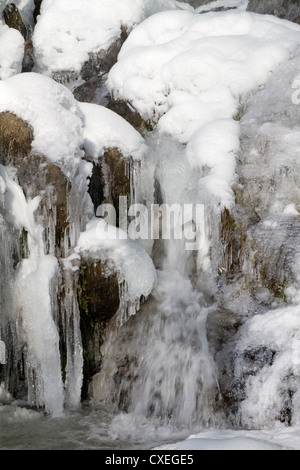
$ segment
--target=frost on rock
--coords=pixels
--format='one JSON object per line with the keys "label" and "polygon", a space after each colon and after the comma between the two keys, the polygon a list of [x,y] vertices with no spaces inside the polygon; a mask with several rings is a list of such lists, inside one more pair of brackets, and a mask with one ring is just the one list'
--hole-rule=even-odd
{"label": "frost on rock", "polygon": [[257,314],[245,322],[236,339],[236,343],[220,353],[219,359],[225,362],[228,375],[233,361],[233,382],[225,384],[225,396],[239,406],[234,422],[247,428],[266,428],[275,425],[295,425],[299,423],[299,345],[300,337],[299,302],[300,275],[299,264],[299,152],[299,84],[300,58],[298,52],[293,58],[280,66],[272,75],[265,86],[252,98],[241,121],[241,152],[237,172],[240,184],[237,193],[240,213],[237,217],[237,224],[243,222],[247,227],[244,236],[244,244],[240,256],[246,288],[250,290],[257,303],[251,314],[257,310]]}
{"label": "frost on rock", "polygon": [[107,50],[120,35],[122,26],[130,30],[148,16],[163,10],[177,8],[176,2],[171,0],[95,0],[88,6],[80,0],[44,0],[42,4],[41,13],[36,26],[33,39],[36,55],[36,64],[37,70],[50,75],[60,71],[73,73],[74,77],[78,76],[83,65],[89,58],[89,53],[96,53],[102,50]]}
{"label": "frost on rock", "polygon": [[249,429],[266,428],[280,422],[289,425],[298,425],[300,418],[299,414],[300,394],[299,382],[300,378],[300,339],[299,306],[290,306],[268,312],[262,315],[257,315],[247,321],[243,327],[236,347],[235,372],[236,381],[240,381],[244,388],[243,397],[239,407],[238,419],[243,426]]}

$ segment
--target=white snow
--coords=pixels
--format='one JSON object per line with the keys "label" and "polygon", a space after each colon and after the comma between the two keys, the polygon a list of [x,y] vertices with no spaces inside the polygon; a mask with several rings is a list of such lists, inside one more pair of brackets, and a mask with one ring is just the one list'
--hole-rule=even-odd
{"label": "white snow", "polygon": [[[292,23],[269,16],[258,15],[238,10],[198,15],[191,11],[166,11],[152,16],[134,29],[120,51],[117,64],[110,71],[107,84],[109,88],[116,98],[125,99],[139,112],[144,119],[158,122],[157,128],[160,135],[166,135],[187,146],[186,158],[193,168],[198,167],[204,180],[199,182],[199,194],[203,190],[212,194],[222,205],[230,206],[233,202],[232,186],[235,180],[235,160],[239,151],[238,138],[238,124],[229,121],[237,116],[241,107],[251,94],[266,82],[273,70],[290,58],[297,48],[299,40],[300,27]],[[201,139],[202,151],[197,149]],[[215,140],[211,136],[214,132]]]}
{"label": "white snow", "polygon": [[33,151],[46,156],[52,161],[59,165],[68,176],[73,176],[84,154],[81,148],[83,144],[81,113],[77,102],[69,90],[47,77],[36,73],[23,73],[0,82],[0,112],[8,111],[15,114],[29,124],[34,129],[34,139],[32,143]]}
{"label": "white snow", "polygon": [[128,300],[134,301],[138,300],[142,296],[149,296],[156,282],[156,272],[152,260],[142,247],[134,240],[130,239],[126,233],[119,229],[107,224],[103,219],[93,219],[87,226],[86,231],[82,233],[78,241],[76,252],[88,258],[101,261],[111,267],[113,271],[118,273],[120,283],[126,282],[127,288]]}
{"label": "white snow", "polygon": [[141,135],[126,121],[121,117],[107,108],[93,104],[83,103],[79,103],[79,107],[83,115],[83,120],[84,130],[83,134],[84,140],[84,146],[87,156],[93,158],[96,162],[102,156],[107,149],[112,148],[118,148],[122,153],[125,159],[131,157],[139,161],[144,155],[147,150],[147,148]]}
{"label": "white snow", "polygon": [[188,439],[172,444],[160,446],[153,450],[170,450],[175,451],[194,450],[198,451],[209,450],[258,450],[262,451],[281,450],[292,450],[280,442],[280,437],[274,442],[274,436],[271,434],[264,433],[257,431],[258,432],[236,431],[226,430],[224,431],[205,431],[199,434],[191,435]]}
{"label": "white snow", "polygon": [[3,80],[21,72],[22,68],[22,63],[24,52],[24,40],[20,32],[15,29],[10,28],[6,25],[2,23],[0,18],[0,80]]}
{"label": "white snow", "polygon": [[34,233],[35,229],[35,223],[33,214],[40,201],[39,197],[27,202],[22,189],[9,175],[6,168],[0,164],[0,201],[7,215],[7,220],[13,224],[16,228],[20,229],[25,228],[29,233]]}
{"label": "white snow", "polygon": [[36,66],[37,70],[50,75],[55,71],[74,71],[79,73],[83,64],[89,57],[88,53],[93,53],[108,49],[111,44],[120,36],[122,26],[131,29],[150,15],[159,11],[178,8],[175,0],[94,0],[87,5],[84,0],[43,0],[41,14],[34,32],[33,41],[37,58]]}

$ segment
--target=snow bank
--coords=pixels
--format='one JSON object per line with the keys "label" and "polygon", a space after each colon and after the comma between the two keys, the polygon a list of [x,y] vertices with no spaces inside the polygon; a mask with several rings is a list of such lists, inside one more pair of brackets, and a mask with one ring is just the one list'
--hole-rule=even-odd
{"label": "snow bank", "polygon": [[96,105],[77,102],[70,91],[50,78],[36,73],[24,73],[0,82],[0,112],[8,111],[15,114],[29,124],[34,129],[34,139],[32,143],[33,151],[46,156],[51,161],[61,167],[65,174],[72,179],[80,165],[84,156],[83,148],[89,157],[96,159],[102,156],[106,149],[117,147],[125,157],[131,157],[136,160],[141,160],[147,150],[144,140],[138,132],[121,117],[106,108]]}
{"label": "snow bank", "polygon": [[[199,15],[186,11],[162,12],[153,16],[135,28],[121,50],[118,62],[110,72],[108,83],[111,90],[116,96],[127,100],[147,119],[159,117],[172,107],[172,92],[183,91],[200,99],[204,104],[214,100],[214,93],[217,92],[217,100],[221,99],[220,87],[225,96],[225,101],[222,107],[228,106],[228,91],[234,107],[238,106],[240,97],[249,93],[267,80],[271,71],[283,61],[288,59],[297,46],[300,30],[299,26],[276,18],[237,11]],[[184,104],[184,95],[181,95],[181,104]]]}
{"label": "snow bank", "polygon": [[107,108],[93,104],[83,103],[78,104],[83,115],[84,133],[83,131],[84,143],[84,147],[88,157],[92,157],[96,160],[103,155],[106,150],[110,148],[118,148],[122,153],[125,158],[131,157],[136,160],[140,160],[146,152],[147,148],[141,135],[126,121],[121,117]]}
{"label": "snow bank", "polygon": [[169,11],[153,15],[133,30],[121,49],[117,63],[110,71],[107,84],[112,94],[117,98],[127,100],[141,115],[144,119],[158,122],[157,128],[160,135],[166,135],[187,146],[187,152],[185,156],[192,168],[199,168],[201,177],[207,178],[200,183],[199,194],[210,192],[221,205],[230,206],[233,202],[232,186],[235,180],[235,160],[239,150],[238,139],[239,135],[238,126],[232,119],[237,119],[242,106],[253,92],[258,90],[268,79],[272,71],[282,63],[288,60],[298,47],[300,26],[272,17],[261,16],[238,10],[200,15],[192,11]]}
{"label": "snow bank", "polygon": [[102,50],[107,50],[112,43],[120,36],[120,30],[122,26],[132,29],[136,24],[141,22],[148,16],[156,12],[169,9],[176,9],[178,4],[173,0],[94,0],[88,4],[81,0],[43,0],[41,14],[34,32],[33,41],[35,49],[37,70],[50,75],[55,71],[74,71],[79,72],[84,62],[89,58],[88,54]]}
{"label": "snow bank", "polygon": [[53,162],[59,165],[68,176],[72,176],[75,172],[83,153],[81,149],[83,144],[81,112],[76,101],[71,93],[64,87],[47,77],[33,73],[25,73],[13,77],[0,83],[0,112],[8,111],[15,114],[29,124],[34,129],[34,139],[31,145],[34,151],[46,156]]}
{"label": "snow bank", "polygon": [[159,450],[238,450],[285,450],[285,448],[272,442],[272,437],[258,432],[231,431],[210,431],[195,435],[190,436],[188,439],[174,444],[167,445],[163,445],[157,448]]}
{"label": "snow bank", "polygon": [[0,80],[3,80],[21,72],[22,68],[22,63],[24,52],[24,40],[20,32],[14,29],[10,28],[4,24],[0,21]]}
{"label": "snow bank", "polygon": [[83,255],[88,258],[101,261],[111,267],[113,271],[118,273],[120,284],[125,280],[127,287],[128,300],[135,301],[141,297],[150,295],[156,281],[156,272],[152,260],[141,246],[135,241],[129,238],[125,232],[107,224],[104,220],[99,219],[95,219],[87,225],[86,231],[82,233],[78,241],[76,252]]}

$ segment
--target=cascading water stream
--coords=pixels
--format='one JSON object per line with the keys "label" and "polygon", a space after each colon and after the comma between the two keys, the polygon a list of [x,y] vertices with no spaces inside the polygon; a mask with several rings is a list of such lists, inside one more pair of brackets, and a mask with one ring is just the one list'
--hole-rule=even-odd
{"label": "cascading water stream", "polygon": [[[209,349],[206,333],[206,326],[207,315],[214,307],[210,305],[197,285],[201,284],[200,276],[203,272],[207,276],[210,268],[205,257],[209,246],[204,220],[198,220],[193,233],[196,240],[194,251],[187,248],[189,240],[184,239],[183,226],[184,218],[183,213],[168,222],[170,239],[154,240],[154,262],[156,249],[159,257],[158,282],[150,300],[142,306],[141,311],[117,332],[113,326],[102,349],[103,363],[101,371],[93,381],[93,393],[99,401],[111,402],[135,420],[153,419],[175,429],[195,429],[217,423],[218,419],[214,412],[214,406],[219,394],[215,364]],[[160,186],[160,199],[153,202],[184,208],[184,203],[190,203],[197,176],[184,159],[184,148],[167,139],[156,144],[154,136],[149,136],[148,144],[152,147],[152,159],[157,163],[155,175],[156,185]],[[135,182],[137,187],[149,187],[152,181],[153,192],[154,179],[153,174],[143,172],[135,176],[143,176],[144,180]],[[182,235],[180,240],[173,238],[176,231]],[[204,210],[199,213],[204,218]],[[195,267],[200,263],[199,270]]]}

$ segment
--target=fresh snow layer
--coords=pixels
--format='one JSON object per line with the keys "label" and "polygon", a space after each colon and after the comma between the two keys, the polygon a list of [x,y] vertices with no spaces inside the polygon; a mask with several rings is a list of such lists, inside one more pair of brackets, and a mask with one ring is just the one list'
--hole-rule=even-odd
{"label": "fresh snow layer", "polygon": [[37,70],[50,75],[56,71],[71,71],[80,72],[82,66],[89,57],[89,53],[95,53],[101,50],[107,50],[112,43],[120,36],[121,26],[131,29],[150,15],[160,11],[178,8],[176,0],[94,0],[88,4],[83,0],[44,0],[41,9],[41,13],[34,32],[33,41],[35,49]]}
{"label": "fresh snow layer", "polygon": [[3,80],[21,72],[22,68],[22,63],[24,52],[24,40],[20,32],[15,29],[11,28],[4,24],[0,21],[0,80]]}
{"label": "fresh snow layer", "polygon": [[77,102],[69,90],[47,77],[33,73],[24,73],[0,82],[0,112],[8,111],[18,116],[30,125],[34,131],[34,139],[32,143],[33,151],[46,156],[52,161],[60,165],[65,171],[68,176],[73,175],[83,155],[81,148],[83,144],[81,113]]}
{"label": "fresh snow layer", "polygon": [[115,272],[118,273],[120,283],[126,281],[127,288],[128,300],[134,301],[138,300],[141,296],[147,297],[151,293],[156,281],[156,272],[152,261],[146,252],[136,241],[129,238],[126,233],[108,224],[103,219],[93,219],[87,226],[86,231],[82,233],[78,241],[76,251],[86,257],[96,260],[100,260]]}
{"label": "fresh snow layer", "polygon": [[122,153],[125,158],[131,157],[134,159],[140,160],[146,152],[147,148],[142,137],[130,124],[117,114],[106,108],[98,105],[85,103],[78,103],[83,116],[84,132],[83,131],[84,142],[84,146],[87,156],[92,158],[97,161],[104,153],[108,148],[118,148]]}
{"label": "fresh snow layer", "polygon": [[268,17],[242,11],[233,10],[229,12],[200,14],[190,11],[173,11],[163,12],[152,16],[134,29],[120,51],[117,64],[110,71],[107,84],[112,94],[117,98],[127,100],[141,115],[144,119],[158,122],[157,129],[161,136],[166,135],[183,145],[187,145],[185,157],[192,169],[198,170],[200,178],[198,191],[199,195],[211,194],[217,202],[224,206],[231,206],[234,200],[232,189],[235,179],[236,158],[239,152],[239,126],[236,121],[242,107],[253,92],[266,83],[272,72],[295,53],[299,43],[300,27],[292,23],[269,16]]}
{"label": "fresh snow layer", "polygon": [[[115,146],[121,151],[125,158],[142,159],[147,149],[144,140],[136,130],[122,118],[115,113],[98,105],[78,103],[70,91],[50,78],[36,73],[23,73],[12,77],[6,80],[0,81],[0,112],[10,112],[18,116],[30,125],[34,132],[34,138],[32,144],[33,151],[46,156],[51,161],[61,167],[68,178],[72,179],[81,165],[85,150],[88,157],[98,158],[102,156],[104,151]],[[85,163],[86,169],[80,168],[83,173],[89,174],[91,164]]]}
{"label": "fresh snow layer", "polygon": [[265,433],[252,431],[251,432],[243,431],[233,431],[227,430],[225,431],[211,431],[203,432],[199,434],[190,436],[188,439],[172,444],[159,446],[156,450],[200,450],[263,450],[267,451],[274,450],[284,450],[291,449],[286,447],[280,442],[280,438],[274,442],[274,436]]}

